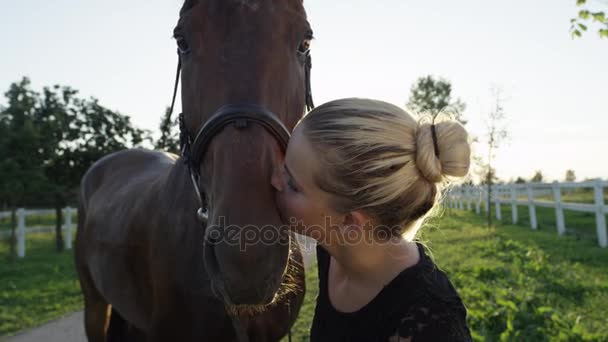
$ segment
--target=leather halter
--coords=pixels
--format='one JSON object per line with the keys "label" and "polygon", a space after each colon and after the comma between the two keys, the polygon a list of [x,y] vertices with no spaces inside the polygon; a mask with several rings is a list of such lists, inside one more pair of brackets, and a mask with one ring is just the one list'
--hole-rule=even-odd
{"label": "leather halter", "polygon": [[195,165],[199,164],[213,138],[226,126],[233,123],[236,129],[244,129],[248,127],[249,123],[256,123],[262,126],[276,138],[284,152],[286,148],[291,134],[275,114],[261,106],[252,104],[246,104],[244,105],[226,105],[220,108],[204,125],[199,131],[191,147],[191,152],[192,160]]}

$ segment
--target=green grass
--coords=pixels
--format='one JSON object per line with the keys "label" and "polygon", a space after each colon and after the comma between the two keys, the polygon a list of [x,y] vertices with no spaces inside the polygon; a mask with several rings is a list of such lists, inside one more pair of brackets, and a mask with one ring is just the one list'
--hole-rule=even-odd
{"label": "green grass", "polygon": [[[485,228],[483,218],[469,212],[446,209],[442,216],[428,222],[422,230],[421,238],[430,248],[436,262],[450,277],[468,309],[468,321],[476,341],[608,341],[608,249],[597,248],[597,243],[590,239],[578,239],[574,236],[558,236],[555,229],[541,229],[533,232],[529,227],[505,225],[490,229]],[[40,324],[82,307],[82,302],[70,252],[58,254],[54,251],[53,234],[28,234],[27,256],[13,265],[6,263],[5,259],[0,259],[0,336]],[[307,293],[297,321],[292,330],[294,341],[307,341],[318,290],[317,272],[314,266],[307,270]],[[5,256],[7,252],[5,242],[0,248],[0,255]]]}
{"label": "green grass", "polygon": [[437,262],[448,274],[456,286],[469,310],[469,323],[477,340],[537,341],[550,340],[574,341],[581,340],[599,340],[608,341],[608,316],[605,311],[608,306],[608,250],[599,248],[595,242],[590,240],[579,240],[571,236],[558,237],[555,231],[532,231],[528,228],[506,225],[491,229],[485,228],[483,219],[471,213],[447,210],[442,219],[431,222],[436,228],[426,230],[423,235],[432,249]]}
{"label": "green grass", "polygon": [[83,308],[82,297],[73,262],[73,255],[71,251],[56,253],[54,234],[44,233],[28,234],[26,240],[26,257],[13,263],[8,263],[8,242],[2,238],[0,245],[0,336],[14,333],[21,330],[40,325],[65,314]]}

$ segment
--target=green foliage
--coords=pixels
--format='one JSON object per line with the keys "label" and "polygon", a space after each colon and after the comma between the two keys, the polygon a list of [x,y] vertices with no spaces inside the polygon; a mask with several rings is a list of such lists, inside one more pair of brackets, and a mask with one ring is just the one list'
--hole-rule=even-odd
{"label": "green foliage", "polygon": [[171,120],[170,106],[166,110],[164,115],[161,120],[160,127],[161,135],[159,139],[155,145],[155,149],[160,150],[171,152],[179,155],[179,134],[176,129],[177,125],[177,120]]}
{"label": "green foliage", "polygon": [[608,38],[608,18],[605,11],[594,11],[585,6],[589,5],[588,4],[587,0],[576,0],[576,5],[581,8],[578,13],[578,17],[571,19],[571,25],[570,30],[572,37],[582,37],[583,32],[588,31],[588,26],[582,23],[591,21],[594,24],[599,25],[598,31],[600,38]]}
{"label": "green foliage", "polygon": [[23,78],[20,82],[12,83],[6,95],[8,106],[0,111],[0,132],[6,132],[0,139],[0,153],[7,157],[0,161],[0,200],[6,202],[33,205],[54,205],[63,206],[67,200],[73,201],[74,193],[84,172],[97,160],[107,154],[141,144],[148,136],[148,132],[135,128],[131,123],[129,117],[103,107],[96,99],[82,99],[77,97],[77,91],[69,87],[56,86],[43,88],[42,94],[32,91],[29,79]]}
{"label": "green foliage", "polygon": [[522,184],[526,183],[526,180],[525,179],[521,177],[517,177],[517,178],[514,183],[517,184]]}
{"label": "green foliage", "polygon": [[541,171],[539,170],[537,170],[534,175],[531,179],[531,182],[543,182],[543,175]]}
{"label": "green foliage", "polygon": [[411,87],[410,97],[407,106],[410,109],[418,113],[427,113],[435,116],[441,112],[445,112],[454,116],[454,118],[463,124],[467,124],[462,115],[467,105],[459,99],[452,101],[451,97],[452,87],[450,82],[444,79],[436,79],[430,75],[418,79],[415,85]]}
{"label": "green foliage", "polygon": [[575,172],[574,170],[568,169],[566,172],[565,177],[565,181],[568,182],[572,182],[576,181],[576,177]]}
{"label": "green foliage", "polygon": [[17,83],[13,84],[5,94],[9,106],[0,110],[0,130],[3,134],[0,137],[0,181],[0,201],[6,203],[13,208],[35,198],[41,189],[47,188],[43,167],[43,155],[39,149],[42,144],[42,137],[36,126],[36,121],[34,108],[38,94],[29,89],[30,80],[24,79]]}
{"label": "green foliage", "polygon": [[69,202],[75,202],[76,189],[84,173],[96,160],[112,152],[138,145],[144,140],[147,133],[131,126],[129,117],[102,107],[96,99],[81,99],[76,97],[77,91],[69,87],[54,86],[44,88],[42,94],[32,91],[28,78],[23,78],[20,82],[12,84],[6,94],[8,106],[0,111],[0,131],[5,133],[0,140],[0,151],[3,158],[0,162],[0,201],[9,204],[13,210],[16,205],[25,206],[53,206],[58,212],[56,224],[57,240],[56,247],[60,252],[63,245],[61,233],[61,209]]}
{"label": "green foliage", "polygon": [[429,245],[434,250],[437,262],[447,271],[468,308],[471,327],[477,336],[476,340],[497,341],[546,341],[551,340],[566,341],[597,340],[608,333],[601,308],[608,303],[608,277],[606,273],[608,255],[592,241],[579,241],[570,237],[558,237],[554,230],[549,232],[533,231],[522,227],[504,226],[489,230],[480,230],[481,219],[465,212],[451,212],[449,216],[436,222],[438,229],[425,235],[430,241]]}

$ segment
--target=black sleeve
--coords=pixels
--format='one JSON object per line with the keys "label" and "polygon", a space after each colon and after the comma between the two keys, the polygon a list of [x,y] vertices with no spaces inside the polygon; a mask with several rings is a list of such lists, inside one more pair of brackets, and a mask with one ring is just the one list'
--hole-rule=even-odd
{"label": "black sleeve", "polygon": [[435,303],[428,303],[428,305],[414,307],[401,317],[398,327],[388,340],[390,342],[405,342],[434,341],[472,341],[470,331],[466,323],[466,310],[462,307],[452,307]]}

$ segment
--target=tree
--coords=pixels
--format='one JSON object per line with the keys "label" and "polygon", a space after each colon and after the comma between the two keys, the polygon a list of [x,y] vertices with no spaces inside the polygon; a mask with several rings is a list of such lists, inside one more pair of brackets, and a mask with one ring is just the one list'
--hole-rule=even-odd
{"label": "tree", "polygon": [[[56,250],[61,251],[63,247],[61,225],[63,221],[61,209],[70,202],[75,202],[77,190],[80,180],[88,168],[97,160],[107,154],[141,144],[144,140],[149,139],[149,132],[133,127],[128,116],[110,110],[102,106],[94,98],[85,100],[77,97],[77,91],[69,87],[54,86],[44,88],[42,95],[31,90],[29,81],[26,77],[20,82],[12,84],[7,95],[9,105],[3,112],[3,126],[11,132],[8,138],[0,139],[0,151],[7,150],[15,157],[0,161],[0,186],[3,181],[13,189],[1,192],[5,198],[11,194],[31,194],[30,199],[16,201],[11,198],[11,203],[22,205],[52,205],[56,211]],[[24,191],[14,189],[19,184],[24,169],[40,171],[40,181],[31,183],[31,189]],[[29,146],[29,150],[18,150],[14,148],[15,143],[19,147]]]}
{"label": "tree", "polygon": [[521,177],[517,177],[517,178],[514,183],[517,184],[525,184],[526,182],[526,180],[525,179]]}
{"label": "tree", "polygon": [[[606,11],[594,10],[591,9],[587,0],[576,0],[576,5],[580,8],[577,17],[571,19],[571,25],[570,30],[572,37],[581,37],[583,33],[588,30],[588,26],[584,24],[591,22],[599,25],[598,33],[601,38],[608,38],[608,17]],[[604,1],[604,5],[608,5],[608,2]]]}
{"label": "tree", "polygon": [[543,180],[543,175],[541,171],[542,170],[537,170],[532,178],[531,177],[531,182],[542,182]]}
{"label": "tree", "polygon": [[575,171],[571,169],[568,169],[566,172],[565,177],[565,181],[568,182],[575,182],[576,180]]}
{"label": "tree", "polygon": [[507,137],[507,132],[504,126],[505,114],[502,104],[504,100],[502,96],[502,90],[498,87],[493,87],[491,91],[494,102],[493,108],[488,115],[488,120],[486,124],[487,133],[486,134],[488,150],[487,161],[485,164],[485,182],[487,186],[487,199],[489,206],[487,220],[488,227],[491,227],[492,223],[492,185],[496,179],[495,170],[492,164],[496,150]]}
{"label": "tree", "polygon": [[37,94],[29,89],[30,81],[26,77],[18,83],[12,84],[5,94],[9,105],[0,112],[0,156],[0,198],[11,210],[11,236],[9,240],[9,260],[15,260],[16,230],[16,223],[15,216],[16,208],[27,202],[35,200],[41,189],[45,188],[47,184],[42,165],[42,159],[39,147],[43,144],[38,131],[35,126],[35,121],[34,117]]}
{"label": "tree", "polygon": [[428,113],[435,117],[441,112],[445,112],[454,116],[454,118],[463,124],[467,122],[463,119],[462,115],[467,106],[459,99],[452,101],[451,96],[452,87],[450,82],[442,78],[436,79],[433,76],[429,75],[418,79],[415,85],[411,88],[409,100],[407,104],[408,109],[418,113]]}
{"label": "tree", "polygon": [[159,139],[155,145],[155,149],[162,150],[174,153],[179,155],[179,133],[176,129],[177,125],[177,120],[172,121],[170,115],[171,117],[170,107],[167,107],[164,115],[161,119],[160,127],[161,135]]}
{"label": "tree", "polygon": [[52,88],[45,88],[45,95],[41,109],[41,118],[55,117],[54,124],[49,126],[47,135],[53,143],[52,147],[48,149],[45,171],[53,187],[53,201],[56,212],[57,249],[61,250],[63,245],[61,237],[62,209],[69,202],[74,202],[80,181],[85,172],[93,163],[107,154],[132,147],[138,147],[144,140],[149,139],[149,132],[134,127],[131,123],[129,117],[103,107],[96,98],[86,99],[75,98],[77,91],[67,87],[56,86]]}

